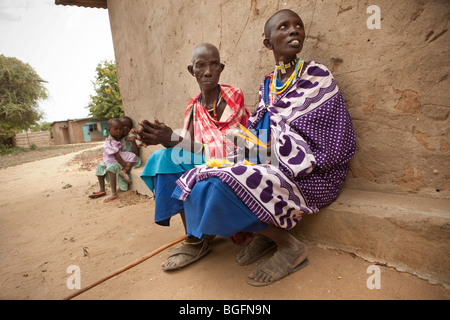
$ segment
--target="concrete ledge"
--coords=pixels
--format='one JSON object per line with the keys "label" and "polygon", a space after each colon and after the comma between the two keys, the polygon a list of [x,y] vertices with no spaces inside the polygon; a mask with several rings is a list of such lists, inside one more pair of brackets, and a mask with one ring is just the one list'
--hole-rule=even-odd
{"label": "concrete ledge", "polygon": [[140,177],[141,174],[145,166],[141,166],[143,167],[132,169],[130,173],[132,180],[131,190],[135,191],[140,194],[149,196],[150,198],[154,198],[152,193],[144,182]]}
{"label": "concrete ledge", "polygon": [[[346,188],[335,202],[318,213],[304,217],[297,227],[292,230],[292,234],[306,241],[322,246],[352,253],[369,261],[378,263],[393,267],[400,271],[412,273],[433,283],[440,283],[450,287],[450,200],[419,197],[415,195],[402,195],[356,190]],[[133,180],[132,189],[141,194],[154,197],[140,177],[143,167],[131,171]]]}
{"label": "concrete ledge", "polygon": [[305,240],[316,243],[321,246],[337,249],[353,253],[367,260],[393,267],[400,271],[412,273],[433,283],[440,283],[450,287],[450,200],[417,197],[416,195],[398,195],[348,189],[344,189],[341,195],[333,204],[323,209],[319,213],[304,217],[297,227],[293,230],[293,234]]}

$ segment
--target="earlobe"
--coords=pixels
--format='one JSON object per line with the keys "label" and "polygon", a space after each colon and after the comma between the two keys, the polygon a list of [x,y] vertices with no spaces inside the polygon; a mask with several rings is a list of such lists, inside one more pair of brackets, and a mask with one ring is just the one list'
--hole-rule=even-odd
{"label": "earlobe", "polygon": [[264,46],[270,50],[274,49],[273,48],[273,46],[269,39],[268,40],[267,38],[263,40],[263,42]]}
{"label": "earlobe", "polygon": [[195,77],[195,73],[194,72],[192,64],[191,66],[190,64],[187,68],[190,74]]}

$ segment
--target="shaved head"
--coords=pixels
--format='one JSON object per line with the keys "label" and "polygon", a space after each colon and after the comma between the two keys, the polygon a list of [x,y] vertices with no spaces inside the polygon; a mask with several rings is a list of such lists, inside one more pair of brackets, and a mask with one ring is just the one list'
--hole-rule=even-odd
{"label": "shaved head", "polygon": [[265,24],[264,29],[265,38],[267,39],[270,38],[271,33],[274,27],[276,20],[276,18],[279,14],[287,12],[297,15],[300,18],[297,13],[289,9],[283,9],[277,12],[268,19]]}
{"label": "shaved head", "polygon": [[194,48],[192,52],[192,60],[191,58],[192,63],[194,63],[198,56],[206,53],[210,55],[214,55],[220,58],[220,54],[219,51],[216,46],[213,45],[209,43],[201,43]]}

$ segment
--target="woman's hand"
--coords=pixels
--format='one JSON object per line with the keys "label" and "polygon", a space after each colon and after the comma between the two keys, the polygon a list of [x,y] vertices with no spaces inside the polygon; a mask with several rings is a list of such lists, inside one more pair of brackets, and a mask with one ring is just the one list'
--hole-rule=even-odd
{"label": "woman's hand", "polygon": [[175,146],[179,141],[179,139],[174,141],[172,140],[173,130],[157,119],[156,118],[154,123],[150,123],[147,119],[139,122],[140,128],[132,131],[137,134],[137,139],[142,142],[144,146],[161,144],[167,148]]}

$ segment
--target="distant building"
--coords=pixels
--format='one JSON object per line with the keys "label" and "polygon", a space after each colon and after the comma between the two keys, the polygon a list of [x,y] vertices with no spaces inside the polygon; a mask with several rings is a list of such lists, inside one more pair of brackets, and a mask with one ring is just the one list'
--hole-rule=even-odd
{"label": "distant building", "polygon": [[82,119],[71,119],[63,121],[56,121],[52,123],[52,144],[58,145],[63,144],[71,144],[89,142],[100,141],[104,140],[103,132],[107,127],[107,120],[94,120],[90,118],[84,118]]}

